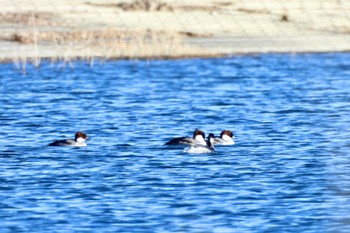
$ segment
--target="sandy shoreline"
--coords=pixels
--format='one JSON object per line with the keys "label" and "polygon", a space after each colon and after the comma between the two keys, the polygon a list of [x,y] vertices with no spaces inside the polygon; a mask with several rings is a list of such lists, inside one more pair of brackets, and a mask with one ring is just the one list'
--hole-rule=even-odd
{"label": "sandy shoreline", "polygon": [[272,0],[268,2],[263,0],[258,1],[226,0],[206,0],[199,3],[195,0],[147,0],[143,1],[135,0],[112,1],[108,0],[76,0],[72,1],[62,0],[49,1],[45,0],[35,0],[31,1],[19,0],[10,1],[0,0],[1,7],[0,12],[0,61],[9,61],[51,59],[55,60],[90,59],[95,57],[104,59],[139,58],[170,58],[193,57],[211,57],[247,53],[286,52],[337,52],[350,51],[350,3],[343,0],[316,0],[305,4],[298,0],[282,1]]}

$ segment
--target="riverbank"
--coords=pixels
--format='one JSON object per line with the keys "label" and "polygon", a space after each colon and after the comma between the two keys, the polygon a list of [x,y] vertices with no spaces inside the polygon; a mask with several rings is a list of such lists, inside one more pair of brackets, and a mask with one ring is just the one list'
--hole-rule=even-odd
{"label": "riverbank", "polygon": [[267,3],[263,0],[249,2],[238,0],[206,0],[199,3],[195,0],[152,0],[141,1],[137,0],[113,1],[109,0],[76,0],[72,1],[64,0],[49,1],[45,0],[36,0],[30,1],[18,0],[10,1],[0,0],[1,7],[0,12],[0,60],[5,61],[11,60],[16,61],[30,60],[37,64],[42,59],[62,60],[83,59],[159,58],[210,57],[247,53],[284,52],[332,52],[350,51],[350,2],[321,0],[303,3],[298,0],[292,0],[287,2],[274,0]]}

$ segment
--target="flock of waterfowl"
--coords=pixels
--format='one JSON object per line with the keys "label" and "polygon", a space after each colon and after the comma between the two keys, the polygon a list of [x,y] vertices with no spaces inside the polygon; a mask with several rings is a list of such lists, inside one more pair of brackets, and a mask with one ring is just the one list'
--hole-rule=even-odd
{"label": "flock of waterfowl", "polygon": [[167,146],[178,146],[182,145],[189,146],[183,151],[190,153],[211,153],[215,152],[214,144],[223,145],[232,145],[235,143],[234,140],[234,136],[232,131],[228,130],[223,130],[220,135],[219,137],[215,137],[214,134],[210,133],[207,138],[206,140],[205,138],[205,134],[202,130],[196,129],[195,130],[192,138],[188,137],[182,137],[174,138],[164,144]]}
{"label": "flock of waterfowl", "polygon": [[[215,152],[214,144],[223,145],[234,145],[234,136],[232,131],[228,130],[223,130],[219,137],[215,137],[213,133],[210,133],[206,140],[204,131],[199,129],[195,129],[192,137],[180,137],[174,138],[170,140],[163,145],[168,146],[189,146],[183,151],[189,153],[211,153]],[[48,145],[50,146],[87,146],[86,142],[87,136],[84,132],[77,131],[74,139],[70,139],[58,140],[53,142]]]}

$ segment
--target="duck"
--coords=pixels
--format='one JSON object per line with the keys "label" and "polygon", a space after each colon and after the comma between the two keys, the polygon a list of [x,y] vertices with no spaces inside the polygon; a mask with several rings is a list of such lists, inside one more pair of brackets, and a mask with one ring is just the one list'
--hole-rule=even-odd
{"label": "duck", "polygon": [[58,140],[51,143],[47,146],[79,146],[77,147],[87,146],[86,141],[87,137],[86,133],[78,131],[78,132],[75,133],[75,139],[68,139]]}
{"label": "duck", "polygon": [[198,145],[196,144],[202,145],[206,145],[205,137],[205,133],[201,130],[197,128],[194,131],[193,136],[192,138],[188,137],[179,137],[171,139],[171,140],[164,144],[165,145],[169,146],[180,145]]}
{"label": "duck", "polygon": [[192,146],[185,149],[184,152],[190,153],[193,154],[198,154],[213,153],[215,152],[214,143],[214,134],[210,133],[208,136],[207,144],[206,145],[202,145],[196,144],[198,145],[192,145]]}
{"label": "duck", "polygon": [[233,132],[229,130],[222,130],[222,131],[219,137],[215,137],[214,140],[214,144],[223,145],[231,145],[235,144],[234,139],[233,141],[234,137]]}

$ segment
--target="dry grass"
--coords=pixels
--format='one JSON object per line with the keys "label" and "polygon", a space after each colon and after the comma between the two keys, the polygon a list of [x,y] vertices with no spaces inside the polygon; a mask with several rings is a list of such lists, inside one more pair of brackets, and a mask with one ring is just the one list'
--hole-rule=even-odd
{"label": "dry grass", "polygon": [[87,3],[88,5],[98,7],[105,7],[109,8],[112,7],[116,7],[121,9],[124,11],[173,11],[174,9],[171,5],[154,0],[136,0],[132,2],[128,2],[110,3],[109,4],[103,3]]}
{"label": "dry grass", "polygon": [[15,33],[10,36],[2,36],[2,39],[9,41],[12,41],[17,42],[21,44],[32,44],[34,41],[32,37],[28,34],[19,33]]}
{"label": "dry grass", "polygon": [[160,2],[162,1],[152,0],[136,0],[130,3],[126,2],[122,2],[115,5],[125,11],[172,11],[174,10],[172,6],[166,3]]}
{"label": "dry grass", "polygon": [[[46,12],[24,12],[14,13],[8,12],[0,15],[0,24],[11,24],[20,29],[10,33],[4,33],[0,35],[0,40],[14,42],[18,44],[22,49],[18,51],[19,56],[13,60],[21,70],[25,70],[27,62],[39,67],[41,59],[48,58],[58,61],[63,61],[67,62],[76,59],[80,59],[93,60],[96,56],[103,59],[116,58],[114,59],[156,58],[173,58],[191,56],[205,51],[187,46],[184,42],[185,38],[202,37],[211,37],[213,34],[204,33],[206,34],[186,31],[140,30],[132,30],[104,29],[98,30],[79,28],[76,29],[64,27],[64,20],[60,19],[57,15]],[[145,5],[140,9],[147,10],[153,10],[152,5]],[[158,11],[163,5],[159,2]]]}
{"label": "dry grass", "polygon": [[234,3],[232,2],[226,1],[228,2],[217,2],[216,5],[219,6],[224,6],[225,7],[234,5]]}
{"label": "dry grass", "polygon": [[102,41],[106,42],[115,41],[122,41],[126,42],[131,43],[136,40],[140,40],[140,38],[144,41],[148,41],[157,40],[161,38],[165,40],[168,38],[176,38],[180,41],[182,41],[184,37],[202,37],[200,38],[208,37],[212,37],[214,34],[206,33],[199,33],[183,31],[164,31],[156,30],[136,31],[132,31],[109,29],[104,30],[86,31],[76,30],[78,31],[63,31],[59,32],[55,31],[46,31],[36,32],[36,36],[34,38],[32,32],[21,32],[15,33],[9,36],[0,36],[0,38],[8,41],[12,41],[17,42],[23,44],[33,44],[37,40],[40,42],[61,44],[65,44],[68,42],[81,44],[86,42],[90,43],[93,41]]}
{"label": "dry grass", "polygon": [[246,13],[251,14],[271,14],[272,12],[266,9],[254,9],[242,8],[238,8],[237,11]]}
{"label": "dry grass", "polygon": [[12,39],[25,45],[28,49],[29,53],[21,53],[20,57],[15,59],[14,63],[24,72],[27,62],[39,67],[41,59],[46,59],[41,55],[42,44],[45,44],[46,48],[52,48],[52,51],[60,51],[58,55],[46,57],[56,61],[62,61],[67,62],[78,59],[82,59],[92,61],[96,58],[103,59],[136,59],[141,58],[148,59],[163,58],[161,59],[178,58],[200,56],[214,56],[214,53],[190,46],[186,45],[185,39],[189,37],[202,36],[211,36],[209,35],[193,34],[189,32],[153,31],[152,30],[140,31],[125,31],[109,29],[94,31],[54,32],[39,32],[35,31],[26,33],[12,35]]}
{"label": "dry grass", "polygon": [[288,22],[289,20],[289,18],[287,14],[282,14],[280,18],[280,21],[283,22]]}
{"label": "dry grass", "polygon": [[228,2],[220,3],[215,4],[217,5],[199,5],[201,4],[195,5],[187,5],[171,4],[167,3],[157,0],[135,0],[132,2],[121,2],[113,4],[93,3],[89,3],[89,5],[101,7],[115,7],[119,8],[124,11],[145,11],[149,12],[160,11],[168,11],[172,12],[177,11],[201,11],[210,12],[222,9],[222,7],[231,6],[232,4]]}
{"label": "dry grass", "polygon": [[0,13],[0,24],[4,23],[15,24],[19,24],[23,26],[33,26],[33,22],[35,21],[35,25],[38,26],[64,26],[67,24],[62,22],[58,21],[59,16],[55,14],[50,12],[39,12],[26,11],[22,12],[12,12]]}
{"label": "dry grass", "polygon": [[202,33],[192,32],[184,31],[180,31],[179,34],[190,38],[209,38],[214,36],[214,34],[212,33]]}

